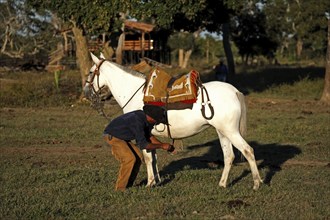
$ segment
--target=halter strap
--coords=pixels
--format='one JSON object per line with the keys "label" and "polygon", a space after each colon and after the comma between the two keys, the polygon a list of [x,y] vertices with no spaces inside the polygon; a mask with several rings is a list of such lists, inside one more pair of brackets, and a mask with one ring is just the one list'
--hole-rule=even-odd
{"label": "halter strap", "polygon": [[100,88],[99,83],[100,68],[103,63],[104,63],[105,59],[101,59],[101,60],[97,65],[90,80],[91,81],[86,80],[87,83],[88,81],[90,88],[91,86],[94,92],[94,93],[98,93],[95,90],[94,85],[93,87],[93,82],[96,75],[97,77],[97,84],[99,91],[104,87]]}

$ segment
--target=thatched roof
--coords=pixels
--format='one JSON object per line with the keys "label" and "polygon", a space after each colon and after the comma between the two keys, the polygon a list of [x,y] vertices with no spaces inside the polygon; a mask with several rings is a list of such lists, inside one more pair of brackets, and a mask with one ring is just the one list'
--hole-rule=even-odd
{"label": "thatched roof", "polygon": [[149,32],[153,31],[153,30],[155,27],[155,25],[139,22],[126,20],[124,23],[125,24],[125,28],[132,29],[144,32]]}

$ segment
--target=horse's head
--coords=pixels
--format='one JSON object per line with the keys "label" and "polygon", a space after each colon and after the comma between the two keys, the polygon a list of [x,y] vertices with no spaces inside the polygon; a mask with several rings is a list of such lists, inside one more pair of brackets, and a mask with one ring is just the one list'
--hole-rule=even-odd
{"label": "horse's head", "polygon": [[[105,60],[103,55],[101,55],[101,59],[100,59],[93,54],[91,52],[91,56],[94,63],[92,67],[91,68],[84,87],[84,94],[87,99],[92,100],[95,96],[99,98],[104,98],[105,96],[109,96],[109,91],[105,84],[105,79],[102,75],[100,71],[101,66]],[[107,90],[106,92],[104,91]]]}

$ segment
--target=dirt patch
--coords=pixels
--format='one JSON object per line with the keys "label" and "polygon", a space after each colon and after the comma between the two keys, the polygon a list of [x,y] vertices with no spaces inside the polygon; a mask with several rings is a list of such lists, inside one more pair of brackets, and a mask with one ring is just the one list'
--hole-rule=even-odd
{"label": "dirt patch", "polygon": [[11,164],[16,163],[20,166],[23,165],[31,168],[32,169],[58,169],[61,167],[68,167],[72,166],[76,167],[92,167],[90,166],[98,167],[102,164],[108,164],[109,159],[111,159],[111,151],[109,147],[102,146],[101,148],[99,145],[97,147],[93,146],[89,147],[62,147],[58,146],[46,147],[10,147],[1,149],[1,158],[7,161],[6,163],[10,163]]}
{"label": "dirt patch", "polygon": [[[330,162],[318,161],[300,161],[292,159],[290,159],[279,165],[277,162],[271,162],[273,161],[267,162],[261,160],[257,161],[258,166],[259,165],[261,164],[276,168],[280,169],[284,168],[288,168],[292,166],[299,166],[318,167],[330,167]],[[248,163],[246,162],[242,163],[236,165],[244,165]]]}
{"label": "dirt patch", "polygon": [[100,152],[100,148],[103,146],[97,145],[89,147],[60,147],[56,146],[52,147],[16,147],[2,148],[2,153],[3,155],[8,154],[13,154],[18,153],[29,154],[34,153],[39,154],[43,154],[47,155],[48,154],[52,155],[61,154],[77,154],[92,153],[96,153]]}
{"label": "dirt patch", "polygon": [[285,166],[283,167],[290,166],[303,166],[320,167],[330,167],[330,162],[313,161],[301,161],[293,160],[289,160],[285,162],[281,165],[282,167]]}
{"label": "dirt patch", "polygon": [[247,96],[246,98],[246,102],[248,106],[248,108],[258,108],[265,109],[278,110],[283,112],[288,111],[292,111],[292,109],[297,109],[298,112],[304,116],[313,115],[311,114],[320,113],[325,113],[330,114],[330,111],[329,106],[323,103],[318,100],[307,100],[287,99],[269,98],[251,97]]}
{"label": "dirt patch", "polygon": [[230,200],[226,202],[222,202],[226,204],[229,209],[231,209],[243,207],[250,206],[249,204],[240,199],[236,199],[234,200]]}

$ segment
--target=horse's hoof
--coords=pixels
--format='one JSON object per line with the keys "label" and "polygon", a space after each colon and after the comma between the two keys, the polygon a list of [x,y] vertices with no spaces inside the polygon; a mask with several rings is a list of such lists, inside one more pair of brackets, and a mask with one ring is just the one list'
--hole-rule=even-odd
{"label": "horse's hoof", "polygon": [[224,183],[219,182],[219,186],[223,188],[226,188],[226,184]]}
{"label": "horse's hoof", "polygon": [[147,183],[146,188],[151,188],[155,186],[157,184],[148,184]]}
{"label": "horse's hoof", "polygon": [[147,183],[146,188],[150,188],[155,187],[161,184],[161,181],[157,182],[153,181],[149,183]]}
{"label": "horse's hoof", "polygon": [[264,182],[262,180],[258,180],[258,181],[254,183],[253,190],[258,190],[260,186],[260,183]]}

